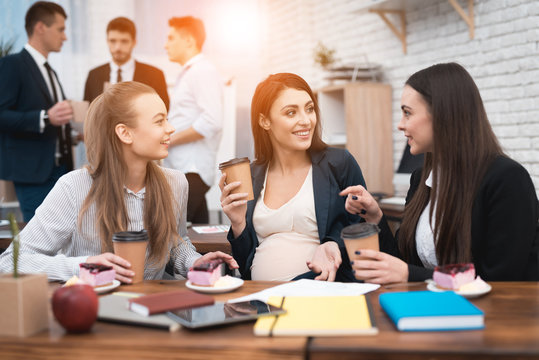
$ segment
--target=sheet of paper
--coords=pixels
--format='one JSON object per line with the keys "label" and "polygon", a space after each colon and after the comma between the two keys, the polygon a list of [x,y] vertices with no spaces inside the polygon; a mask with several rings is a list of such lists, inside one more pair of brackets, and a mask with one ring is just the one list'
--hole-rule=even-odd
{"label": "sheet of paper", "polygon": [[224,233],[228,232],[230,227],[229,225],[211,225],[207,226],[192,226],[193,230],[200,234]]}
{"label": "sheet of paper", "polygon": [[266,302],[270,296],[355,296],[364,294],[378,289],[381,285],[366,283],[352,283],[330,282],[305,279],[299,280],[269,288],[262,291],[241,297],[229,300],[228,302],[235,302],[255,300],[260,300]]}

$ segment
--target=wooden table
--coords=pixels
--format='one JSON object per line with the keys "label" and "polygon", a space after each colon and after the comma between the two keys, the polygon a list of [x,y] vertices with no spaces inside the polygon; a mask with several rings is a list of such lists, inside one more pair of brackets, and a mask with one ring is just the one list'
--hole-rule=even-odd
{"label": "wooden table", "polygon": [[[212,234],[200,234],[193,230],[192,226],[188,228],[188,235],[191,241],[199,253],[204,254],[208,252],[221,251],[231,255],[231,248],[230,244],[227,239],[227,232]],[[204,225],[193,225],[196,226],[206,226]]]}
{"label": "wooden table", "polygon": [[[257,337],[253,335],[253,323],[236,324],[225,327],[195,331],[183,329],[175,333],[148,328],[97,322],[89,333],[77,335],[67,334],[51,316],[49,329],[28,338],[0,337],[0,359],[160,359],[177,359],[181,358],[202,359],[311,359],[415,359],[539,359],[539,283],[509,282],[491,283],[493,290],[488,295],[471,301],[485,312],[486,329],[482,330],[445,332],[398,332],[378,304],[378,294],[390,291],[413,291],[425,289],[425,284],[396,287],[390,289],[382,288],[370,294],[379,334],[374,336],[328,337]],[[184,288],[184,281],[149,281],[141,284],[122,286],[118,290],[150,293]],[[277,283],[246,281],[243,287],[231,293],[215,295],[216,300],[222,301],[264,289]],[[51,292],[60,285],[53,282],[50,286]]]}
{"label": "wooden table", "polygon": [[[244,323],[218,328],[194,331],[183,329],[173,334],[163,330],[101,322],[96,322],[90,332],[85,334],[67,334],[51,316],[49,330],[26,338],[0,337],[0,359],[130,359],[202,359],[207,360],[218,359],[222,360],[255,359],[306,359],[307,337],[290,337],[284,338],[254,337],[253,332],[253,322]],[[148,281],[140,284],[121,286],[119,290],[150,293],[184,288],[184,281]],[[275,285],[269,282],[246,282],[241,288],[231,293],[215,295],[216,300],[224,300],[241,296]],[[51,284],[51,290],[59,286],[59,284]]]}
{"label": "wooden table", "polygon": [[489,294],[470,301],[485,312],[485,330],[442,332],[398,332],[391,321],[379,306],[378,297],[380,293],[391,291],[413,291],[425,289],[425,285],[396,287],[389,289],[382,289],[370,294],[379,333],[376,337],[365,337],[315,338],[308,343],[309,360],[362,359],[414,359],[475,359],[539,359],[539,282],[497,282],[491,283],[493,289]]}
{"label": "wooden table", "polygon": [[[206,234],[199,234],[190,227],[188,230],[188,235],[191,241],[199,253],[205,254],[206,252],[220,251],[231,254],[231,247],[226,237],[228,233]],[[0,249],[7,249],[12,240],[11,236],[0,236]],[[10,231],[8,226],[0,226],[1,235],[6,234]],[[25,226],[23,223],[21,229]]]}

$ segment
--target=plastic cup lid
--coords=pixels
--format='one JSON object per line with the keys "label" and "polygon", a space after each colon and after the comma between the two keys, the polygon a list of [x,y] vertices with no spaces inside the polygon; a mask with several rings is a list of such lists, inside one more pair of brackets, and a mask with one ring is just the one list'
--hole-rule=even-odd
{"label": "plastic cup lid", "polygon": [[378,226],[374,224],[370,223],[358,223],[354,224],[344,227],[341,232],[341,237],[350,239],[366,237],[380,232],[380,230]]}
{"label": "plastic cup lid", "polygon": [[148,235],[146,230],[144,229],[145,230],[135,231],[128,231],[118,232],[113,234],[112,239],[114,241],[147,241],[148,239]]}
{"label": "plastic cup lid", "polygon": [[219,164],[219,169],[221,170],[230,166],[245,162],[250,163],[250,161],[248,157],[243,157],[241,158],[235,158],[225,162]]}

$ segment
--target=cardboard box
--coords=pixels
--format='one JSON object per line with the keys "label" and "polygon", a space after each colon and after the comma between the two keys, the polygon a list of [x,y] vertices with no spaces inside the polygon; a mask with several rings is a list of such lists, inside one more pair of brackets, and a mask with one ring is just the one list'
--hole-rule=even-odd
{"label": "cardboard box", "polygon": [[47,329],[49,325],[49,313],[48,282],[46,274],[22,274],[17,278],[13,278],[12,274],[0,274],[0,316],[2,326],[0,326],[0,335],[5,336],[28,336]]}

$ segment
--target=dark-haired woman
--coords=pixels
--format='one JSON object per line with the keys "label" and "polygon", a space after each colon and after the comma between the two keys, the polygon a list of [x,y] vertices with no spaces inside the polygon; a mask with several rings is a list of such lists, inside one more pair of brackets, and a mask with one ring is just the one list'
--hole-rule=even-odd
{"label": "dark-haired woman", "polygon": [[[476,84],[464,68],[454,63],[435,65],[415,73],[407,80],[401,99],[402,118],[398,126],[407,138],[412,154],[425,153],[424,168],[412,174],[403,221],[398,234],[398,239],[392,247],[381,247],[385,252],[358,249],[363,256],[368,256],[370,260],[354,261],[353,267],[357,278],[376,283],[419,281],[430,278],[436,265],[473,262],[477,273],[486,281],[508,281],[539,280],[539,233],[538,220],[539,206],[533,182],[525,169],[504,154],[491,128]],[[342,195],[348,195],[345,208],[352,213],[364,210],[376,220],[381,216],[381,211],[368,192],[360,185],[343,190]],[[391,233],[383,232],[382,237],[391,237]]]}
{"label": "dark-haired woman", "polygon": [[338,195],[340,191],[353,184],[365,184],[360,168],[350,153],[343,149],[329,148],[321,139],[320,117],[317,101],[308,84],[299,76],[287,72],[270,76],[257,86],[251,105],[251,122],[254,139],[256,160],[252,165],[251,170],[255,200],[247,202],[247,194],[230,194],[240,184],[235,182],[225,185],[226,175],[220,180],[222,208],[232,223],[228,238],[231,244],[233,256],[238,262],[243,279],[266,280],[289,280],[301,277],[309,277],[323,280],[354,281],[346,251],[340,237],[342,227],[362,220],[358,215],[346,213],[344,206],[344,198]]}

